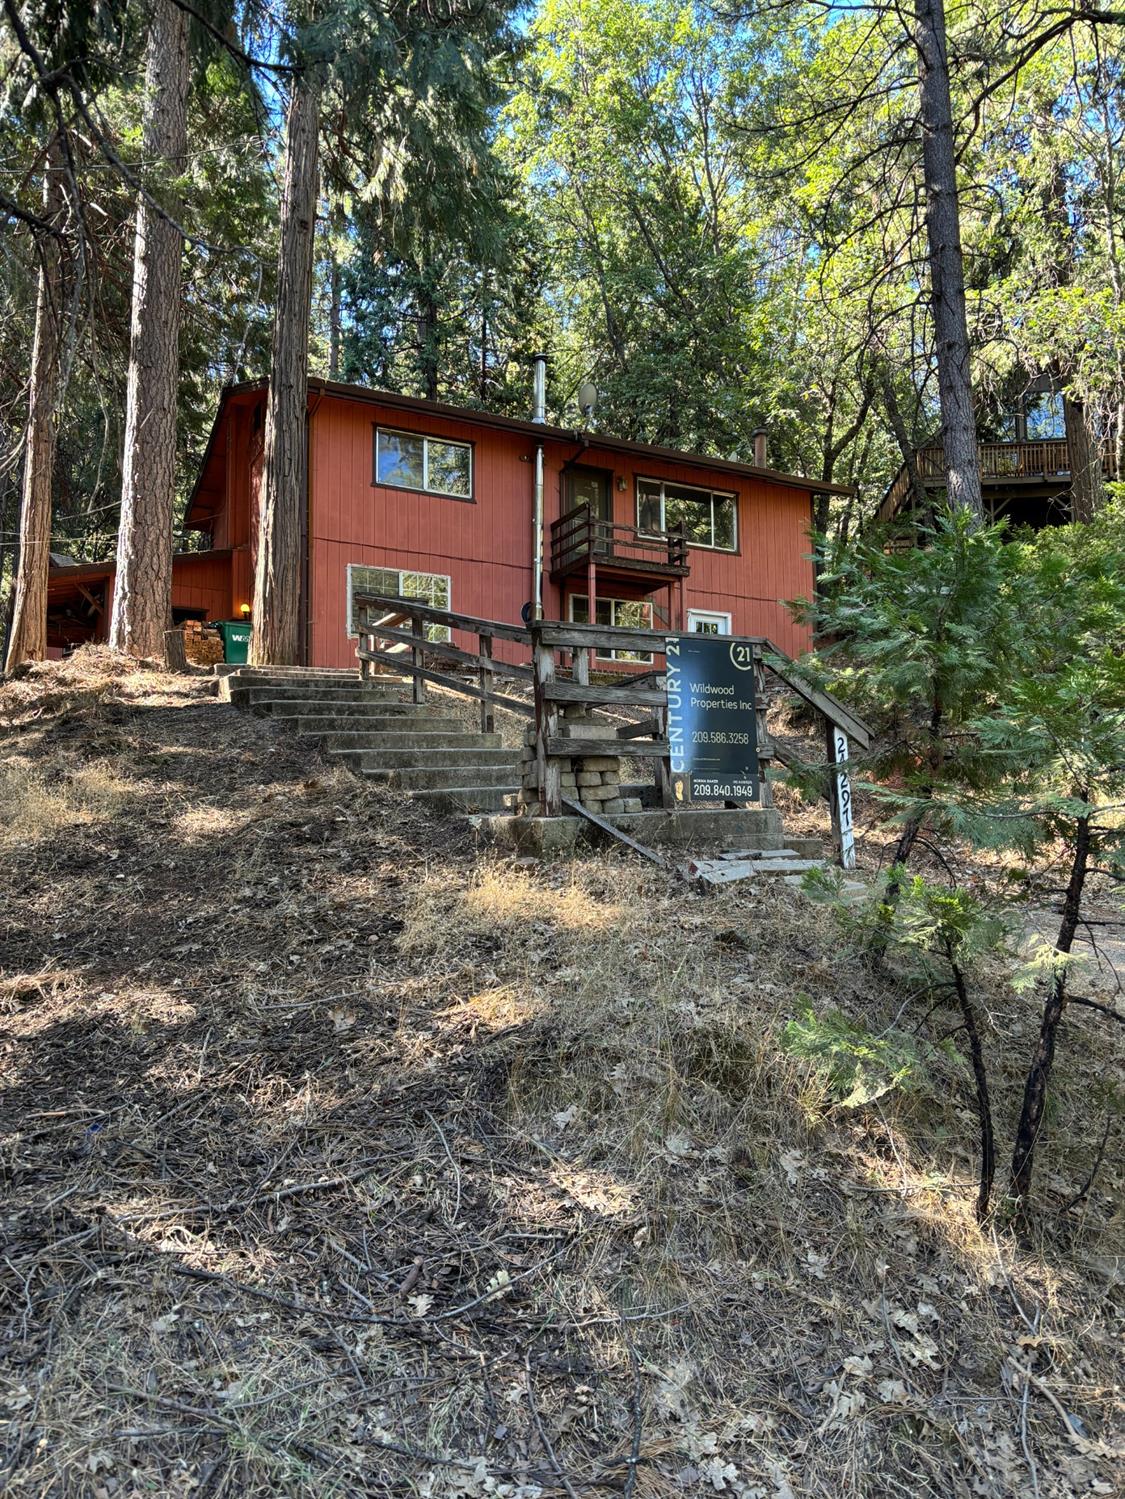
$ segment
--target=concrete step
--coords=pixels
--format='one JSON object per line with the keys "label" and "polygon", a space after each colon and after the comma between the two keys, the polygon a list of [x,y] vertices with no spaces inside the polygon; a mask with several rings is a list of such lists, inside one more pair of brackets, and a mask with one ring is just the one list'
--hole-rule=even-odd
{"label": "concrete step", "polygon": [[415,790],[408,793],[411,797],[439,811],[456,812],[509,812],[518,789],[513,777],[512,784],[505,786],[468,786]]}
{"label": "concrete step", "polygon": [[[220,662],[218,672],[221,681],[220,696],[229,696],[232,688],[269,685],[290,686],[306,685],[312,687],[359,687],[362,681],[357,671],[268,668],[249,668],[242,666],[225,666]],[[410,694],[410,686],[399,678],[389,677],[378,681],[378,690]]]}
{"label": "concrete step", "polygon": [[325,750],[335,758],[343,759],[353,770],[367,772],[436,768],[448,766],[468,767],[473,766],[503,767],[511,774],[515,774],[517,762],[513,752],[497,745],[478,743],[482,736],[442,736],[448,740],[465,739],[466,743],[446,743],[430,748],[370,748],[366,741],[368,736],[332,735],[331,740],[353,737],[360,741],[356,746],[338,747],[326,743]]}
{"label": "concrete step", "polygon": [[489,766],[454,764],[427,767],[383,768],[362,771],[368,779],[379,780],[405,791],[424,791],[463,787],[467,781],[473,788],[513,787],[518,783],[519,777],[514,762]]}
{"label": "concrete step", "polygon": [[[232,679],[325,680],[335,681],[348,680],[358,682],[360,678],[358,668],[317,668],[282,666],[258,667],[245,664],[217,663],[215,667],[216,674]],[[400,681],[404,679],[388,676],[387,681]]]}
{"label": "concrete step", "polygon": [[401,704],[372,701],[354,703],[302,698],[298,699],[262,702],[254,705],[256,710],[266,711],[278,719],[335,718],[347,723],[354,722],[365,725],[374,720],[387,724],[444,727],[463,729],[463,722],[454,716]]}
{"label": "concrete step", "polygon": [[256,696],[252,699],[235,697],[235,705],[248,711],[284,718],[314,715],[321,716],[340,714],[347,716],[375,715],[405,721],[435,717],[445,720],[453,716],[436,709],[419,707],[392,699],[375,696],[356,697],[323,695],[305,692],[299,697]]}
{"label": "concrete step", "polygon": [[446,741],[457,747],[494,747],[491,739],[474,734],[455,721],[348,716],[314,712],[299,718],[280,719],[301,737],[323,740],[322,748],[332,750],[376,748],[383,744],[390,748],[408,747],[416,742],[419,748],[440,748]]}
{"label": "concrete step", "polygon": [[725,855],[714,858],[697,858],[689,860],[683,871],[687,877],[711,886],[716,886],[764,876],[773,879],[790,876],[800,879],[810,870],[827,868],[823,861],[777,856],[776,850],[772,855],[766,852],[749,857],[736,858]]}
{"label": "concrete step", "polygon": [[327,702],[386,703],[425,712],[426,705],[417,705],[403,698],[399,692],[388,689],[363,687],[353,682],[334,684],[287,682],[244,683],[235,678],[230,685],[230,699],[240,705],[256,706],[266,703],[275,704],[293,700],[311,700]]}

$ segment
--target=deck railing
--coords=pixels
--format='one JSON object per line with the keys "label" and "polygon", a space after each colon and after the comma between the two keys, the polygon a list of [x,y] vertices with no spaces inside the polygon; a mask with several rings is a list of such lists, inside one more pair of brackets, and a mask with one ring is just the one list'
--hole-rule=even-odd
{"label": "deck railing", "polygon": [[557,577],[586,566],[592,554],[596,562],[656,572],[665,575],[686,576],[689,571],[686,536],[682,523],[673,524],[662,536],[646,536],[633,527],[602,520],[589,504],[582,504],[551,524],[551,571]]}
{"label": "deck railing", "polygon": [[[1066,439],[1043,439],[1009,442],[984,442],[977,444],[981,476],[984,483],[1010,480],[1066,480],[1071,476],[1069,446]],[[945,482],[944,450],[941,441],[919,448],[914,455],[918,475],[924,484]],[[895,476],[880,506],[879,520],[891,520],[910,491],[910,477],[904,464]],[[1107,444],[1102,454],[1102,468],[1107,477],[1113,478],[1117,472],[1113,446]]]}
{"label": "deck railing", "polygon": [[[651,761],[659,804],[670,812],[677,804],[671,773],[668,736],[668,693],[663,666],[668,634],[660,631],[543,620],[524,628],[461,614],[402,597],[356,590],[353,599],[359,634],[357,649],[361,678],[369,678],[377,665],[410,676],[414,702],[424,702],[427,682],[443,686],[479,702],[481,732],[493,732],[495,707],[533,720],[538,799],[547,816],[560,816],[564,810],[591,815],[562,794],[562,762],[607,753]],[[786,667],[789,659],[765,637],[723,637],[749,646],[753,653],[758,756],[761,767],[762,805],[771,804],[765,769],[772,759],[789,760],[771,740],[766,727],[767,673],[822,715],[830,746],[830,761],[846,761],[848,738],[865,750],[872,740],[867,726],[839,701],[805,683]],[[583,718],[611,708],[644,709],[640,721],[615,724],[616,740],[562,735],[562,709],[580,706]],[[650,656],[655,668],[641,675],[591,683],[588,666],[592,655],[607,657],[616,651]],[[493,645],[499,639],[527,649],[530,664],[497,661]],[[426,634],[436,629],[476,636],[475,651]],[[497,676],[531,687],[530,695],[516,697],[494,690]],[[834,824],[839,835],[841,809],[830,793]],[[460,669],[460,676],[439,668],[434,662]]]}

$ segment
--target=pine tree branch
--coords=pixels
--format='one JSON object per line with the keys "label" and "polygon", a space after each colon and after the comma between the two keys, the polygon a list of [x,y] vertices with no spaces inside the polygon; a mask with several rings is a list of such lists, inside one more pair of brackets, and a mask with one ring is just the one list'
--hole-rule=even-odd
{"label": "pine tree branch", "polygon": [[1077,1005],[1095,1010],[1125,1025],[1125,1014],[1103,1003],[1084,996],[1068,995],[1068,1003]]}
{"label": "pine tree branch", "polygon": [[58,227],[40,216],[26,210],[0,192],[0,209],[7,217],[24,223],[35,230],[61,240],[62,232]]}
{"label": "pine tree branch", "polygon": [[278,73],[284,75],[299,75],[303,70],[302,65],[296,65],[269,61],[254,57],[246,52],[228,37],[212,22],[203,14],[186,0],[171,0],[172,4],[198,22],[218,44],[249,71],[258,70]]}

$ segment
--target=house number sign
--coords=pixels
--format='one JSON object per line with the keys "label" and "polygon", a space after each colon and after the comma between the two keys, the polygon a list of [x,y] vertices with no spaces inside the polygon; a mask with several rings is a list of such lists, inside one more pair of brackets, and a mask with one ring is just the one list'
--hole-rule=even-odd
{"label": "house number sign", "polygon": [[839,852],[839,863],[845,869],[854,869],[856,860],[855,853],[852,798],[848,770],[849,749],[847,735],[838,725],[832,725],[830,731],[833,762],[835,766],[832,809]]}

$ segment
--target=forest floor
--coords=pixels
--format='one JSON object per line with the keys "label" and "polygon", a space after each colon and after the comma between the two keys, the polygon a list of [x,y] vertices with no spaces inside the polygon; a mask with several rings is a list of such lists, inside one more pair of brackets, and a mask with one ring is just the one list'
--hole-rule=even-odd
{"label": "forest floor", "polygon": [[[957,1022],[890,972],[873,976],[829,913],[792,887],[735,886],[707,895],[615,852],[539,867],[483,849],[464,820],[443,819],[327,764],[277,725],[218,702],[209,679],[162,676],[89,652],[0,689],[0,1411],[0,1489],[33,1496],[500,1495],[740,1496],[744,1499],[1061,1496],[1121,1493],[1122,1173],[1118,1136],[1125,1038],[1110,1018],[1083,1010],[1065,1028],[1031,1231],[973,1221],[976,1129],[968,1077],[958,1054],[923,1042]],[[786,1043],[808,1007],[845,1037],[918,1036],[906,1085],[852,1109],[840,1106],[832,1075]],[[1035,995],[1015,995],[998,965],[976,974],[1003,1166],[1037,1022]]]}

